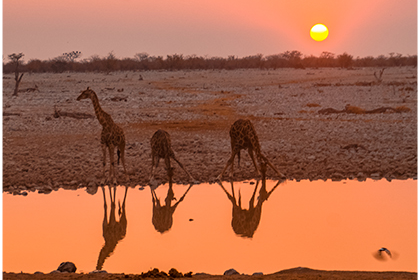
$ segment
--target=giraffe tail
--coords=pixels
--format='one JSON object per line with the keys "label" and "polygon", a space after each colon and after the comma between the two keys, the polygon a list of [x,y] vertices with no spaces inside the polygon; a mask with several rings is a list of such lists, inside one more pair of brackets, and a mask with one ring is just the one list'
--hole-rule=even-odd
{"label": "giraffe tail", "polygon": [[117,149],[117,163],[119,166],[120,155],[120,151],[121,150]]}

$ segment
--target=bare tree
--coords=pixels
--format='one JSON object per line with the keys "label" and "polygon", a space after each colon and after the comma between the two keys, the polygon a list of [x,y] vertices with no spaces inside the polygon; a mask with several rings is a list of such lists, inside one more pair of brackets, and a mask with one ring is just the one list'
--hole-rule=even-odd
{"label": "bare tree", "polygon": [[82,53],[79,51],[74,51],[67,53],[63,53],[62,57],[65,61],[69,62],[73,62],[80,57],[81,57]]}
{"label": "bare tree", "polygon": [[149,60],[150,57],[148,56],[150,55],[145,52],[141,52],[143,53],[136,53],[135,56],[134,56],[137,61],[145,61]]}
{"label": "bare tree", "polygon": [[8,54],[9,59],[15,64],[15,87],[14,91],[13,96],[17,96],[18,95],[18,91],[19,85],[21,81],[24,74],[25,73],[21,73],[19,77],[19,63],[20,65],[19,59],[21,59],[24,55],[23,53],[19,53],[19,54],[14,53],[9,55]]}

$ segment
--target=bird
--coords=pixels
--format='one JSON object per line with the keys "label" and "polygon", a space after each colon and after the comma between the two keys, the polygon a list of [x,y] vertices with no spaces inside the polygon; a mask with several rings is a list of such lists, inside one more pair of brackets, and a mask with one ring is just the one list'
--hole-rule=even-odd
{"label": "bird", "polygon": [[388,256],[389,255],[390,258],[392,258],[392,254],[391,253],[387,248],[383,247],[379,249],[380,250],[375,251],[373,255],[376,259],[381,261],[385,261],[384,255],[381,253],[385,252]]}
{"label": "bird", "polygon": [[383,247],[378,250],[379,254],[381,254],[383,252],[387,253],[392,259],[392,257],[391,253],[387,248]]}

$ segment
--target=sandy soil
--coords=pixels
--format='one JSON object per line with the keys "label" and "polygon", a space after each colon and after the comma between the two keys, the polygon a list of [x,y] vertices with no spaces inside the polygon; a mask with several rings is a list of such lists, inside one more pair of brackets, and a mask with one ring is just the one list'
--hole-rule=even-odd
{"label": "sandy soil", "polygon": [[[213,182],[224,166],[230,154],[229,127],[238,118],[250,118],[258,133],[263,152],[276,167],[290,179],[303,180],[359,178],[392,179],[417,178],[417,68],[387,68],[379,84],[373,74],[378,69],[368,68],[351,70],[331,69],[205,71],[89,73],[25,74],[18,97],[12,97],[15,78],[11,75],[3,75],[3,191],[18,193],[26,190],[46,192],[60,188],[95,187],[102,177],[102,154],[100,144],[101,126],[97,120],[90,100],[75,101],[80,92],[89,86],[98,94],[101,105],[125,131],[127,141],[126,154],[129,183],[124,180],[121,164],[117,169],[119,184],[134,186],[147,184],[151,168],[150,138],[158,128],[170,132],[174,151],[187,170],[200,182]],[[338,113],[322,114],[318,111],[328,109],[343,110],[347,104],[366,110],[403,107],[407,112],[396,113],[392,110],[369,114]],[[241,168],[235,168],[234,180],[243,180],[255,176],[253,165],[247,153],[242,151]],[[174,181],[187,184],[188,177],[176,166]],[[157,171],[157,180],[166,180],[162,162]],[[269,170],[268,177],[275,178],[275,173]]]}
{"label": "sandy soil", "polygon": [[[329,271],[315,270],[304,268],[296,268],[278,272],[273,274],[265,275],[257,275],[253,276],[245,275],[235,275],[231,276],[215,275],[194,275],[188,278],[176,278],[179,279],[210,280],[226,279],[235,280],[262,280],[301,279],[310,280],[333,279],[337,280],[352,279],[365,280],[372,279],[387,279],[391,280],[404,279],[417,279],[417,273],[399,272],[375,272],[343,271]],[[3,279],[8,280],[39,279],[58,279],[62,280],[69,279],[88,279],[92,280],[99,279],[173,279],[168,277],[162,278],[145,278],[140,275],[122,274],[81,274],[75,273],[33,274],[27,274],[23,273],[19,274],[11,273],[3,273]]]}

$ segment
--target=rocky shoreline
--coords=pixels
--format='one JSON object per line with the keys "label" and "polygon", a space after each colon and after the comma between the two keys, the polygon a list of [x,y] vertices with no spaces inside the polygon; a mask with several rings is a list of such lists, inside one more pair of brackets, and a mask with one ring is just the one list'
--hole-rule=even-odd
{"label": "rocky shoreline", "polygon": [[335,279],[339,280],[344,279],[389,279],[393,280],[400,279],[417,279],[417,273],[411,272],[393,272],[347,271],[332,271],[318,270],[302,267],[295,268],[284,270],[271,274],[264,275],[260,273],[256,273],[252,275],[246,275],[237,273],[220,275],[212,275],[204,273],[191,274],[191,273],[183,274],[173,269],[167,273],[155,269],[145,273],[139,274],[115,274],[103,272],[95,272],[86,274],[82,273],[55,272],[47,274],[39,273],[32,274],[24,273],[3,273],[3,279],[8,280],[39,279],[113,279],[188,279],[210,280],[225,279],[265,279],[267,280],[282,279],[286,280],[291,279]]}
{"label": "rocky shoreline", "polygon": [[[102,173],[102,154],[100,144],[101,127],[95,116],[90,100],[76,101],[78,94],[89,86],[98,94],[101,106],[124,129],[127,141],[126,156],[129,181],[123,181],[122,167],[118,166],[118,184],[132,186],[147,185],[151,167],[150,138],[157,129],[164,129],[171,135],[173,148],[178,158],[198,182],[214,182],[230,155],[229,127],[238,118],[249,118],[256,128],[263,152],[276,167],[290,180],[388,179],[386,180],[417,178],[417,69],[410,67],[386,68],[381,82],[375,80],[373,68],[349,70],[339,69],[298,69],[211,71],[159,71],[141,72],[142,80],[139,72],[94,73],[28,74],[23,77],[19,97],[12,97],[14,83],[12,75],[3,75],[3,191],[21,195],[29,191],[48,193],[59,188],[72,189],[98,186]],[[254,169],[247,152],[242,152],[241,167],[235,169],[234,179],[238,181],[255,177]],[[188,177],[175,165],[174,183],[188,184]],[[166,180],[162,162],[157,171],[157,180]],[[269,170],[268,177],[276,180],[275,173]],[[25,91],[36,87],[37,91]]]}

